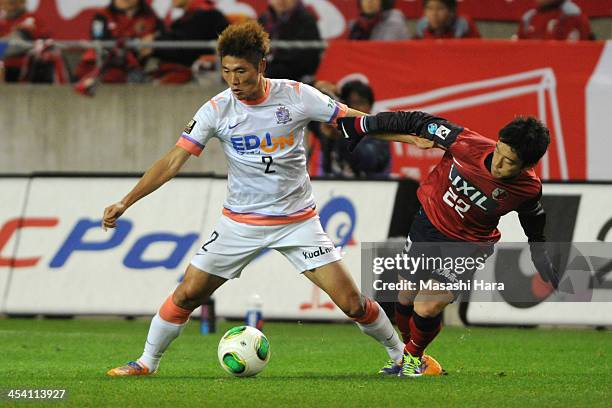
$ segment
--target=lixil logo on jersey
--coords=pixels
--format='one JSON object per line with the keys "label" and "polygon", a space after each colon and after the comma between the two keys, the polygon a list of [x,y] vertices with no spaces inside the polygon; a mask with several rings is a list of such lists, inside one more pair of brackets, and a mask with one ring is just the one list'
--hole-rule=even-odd
{"label": "lixil logo on jersey", "polygon": [[451,167],[448,178],[456,190],[457,194],[468,198],[470,202],[486,212],[494,211],[497,207],[497,203],[489,198],[485,193],[472,184],[461,175],[454,164]]}
{"label": "lixil logo on jersey", "polygon": [[293,131],[287,136],[272,137],[270,133],[267,132],[265,136],[261,138],[257,135],[235,136],[230,138],[233,148],[240,154],[259,154],[264,153],[268,154],[283,150],[294,145],[295,137]]}

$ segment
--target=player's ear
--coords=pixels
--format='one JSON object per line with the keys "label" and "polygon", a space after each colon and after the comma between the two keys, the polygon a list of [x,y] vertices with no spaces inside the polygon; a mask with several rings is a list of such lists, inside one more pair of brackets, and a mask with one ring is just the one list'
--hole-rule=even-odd
{"label": "player's ear", "polygon": [[523,165],[521,168],[526,171],[534,168],[539,163],[535,163],[533,164],[527,165]]}
{"label": "player's ear", "polygon": [[258,72],[262,74],[262,75],[265,74],[265,70],[267,65],[267,63],[265,58],[262,58],[259,63],[258,70]]}

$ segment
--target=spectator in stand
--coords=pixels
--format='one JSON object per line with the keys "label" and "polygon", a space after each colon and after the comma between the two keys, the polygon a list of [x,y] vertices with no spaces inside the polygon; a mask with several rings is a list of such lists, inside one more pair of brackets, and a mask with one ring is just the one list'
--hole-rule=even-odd
{"label": "spectator in stand", "polygon": [[[319,140],[321,148],[321,165],[324,175],[330,175],[338,177],[387,177],[390,169],[391,156],[388,142],[372,138],[368,139],[365,145],[360,144],[367,140],[362,141],[352,153],[347,150],[348,143],[342,136],[335,126],[322,123],[314,123],[310,129]],[[333,97],[338,98],[351,108],[358,110],[364,113],[371,113],[374,103],[374,93],[370,86],[360,80],[351,80],[339,86],[339,90],[330,83],[318,83],[319,89]],[[340,95],[334,95],[334,91]]]}
{"label": "spectator in stand", "polygon": [[479,38],[481,37],[477,27],[473,21],[469,16],[461,15],[457,15],[457,0],[423,0],[424,16],[419,19],[416,25],[414,39],[467,38]]}
{"label": "spectator in stand", "polygon": [[574,41],[581,40],[593,40],[594,36],[591,30],[590,23],[588,19],[577,5],[570,0],[536,0],[537,7],[526,12],[522,18],[518,29],[517,38],[522,39],[568,40]]}
{"label": "spectator in stand", "polygon": [[[0,0],[0,38],[8,39],[15,38],[27,41],[32,41],[43,38],[48,38],[49,34],[40,19],[33,13],[27,11],[25,3],[25,0]],[[16,47],[19,49],[12,49],[11,55],[4,58],[5,82],[17,82],[20,77],[20,72],[25,60],[29,48],[24,48]]]}
{"label": "spectator in stand", "polygon": [[[277,40],[290,41],[294,40],[309,41],[317,41],[321,40],[316,17],[313,11],[306,8],[301,0],[269,0],[269,5],[266,11],[259,16],[258,21],[270,35],[271,40]],[[266,72],[266,77],[291,79],[311,84],[315,72],[318,67],[322,49],[301,49],[273,48],[269,56]]]}
{"label": "spectator in stand", "polygon": [[[183,15],[174,21],[170,21],[171,9],[166,19],[166,28],[163,33],[156,36],[154,40],[167,41],[175,41],[216,40],[218,36],[229,24],[226,18],[215,6],[212,0],[172,0],[172,7],[183,10]],[[190,81],[192,77],[191,67],[195,61],[202,56],[206,55],[214,57],[215,49],[159,49],[152,50],[152,55],[160,60],[159,68],[153,73],[159,83],[182,83]],[[151,36],[145,40],[152,40],[154,36]],[[141,56],[147,55],[145,51]]]}
{"label": "spectator in stand", "polygon": [[100,76],[103,82],[115,83],[138,82],[142,80],[142,63],[134,51],[125,49],[123,44],[125,40],[134,39],[142,39],[162,31],[162,23],[146,0],[112,0],[109,6],[100,10],[93,18],[90,31],[91,40],[120,40],[118,47],[108,52],[102,57],[103,65],[101,72],[97,72],[96,53],[93,49],[87,50],[83,55],[76,69],[76,78],[89,80],[91,76]]}
{"label": "spectator in stand", "polygon": [[360,12],[358,19],[351,22],[349,26],[349,39],[358,40],[397,40],[408,39],[409,35],[404,14],[399,10],[394,8],[395,0],[358,0],[358,5]]}

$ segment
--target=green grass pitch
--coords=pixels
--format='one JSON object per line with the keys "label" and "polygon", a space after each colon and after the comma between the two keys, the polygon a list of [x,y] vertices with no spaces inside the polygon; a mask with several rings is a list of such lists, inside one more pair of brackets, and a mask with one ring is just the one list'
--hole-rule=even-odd
{"label": "green grass pitch", "polygon": [[[386,359],[386,353],[371,339],[349,324],[267,323],[264,330],[270,340],[272,353],[269,366],[256,378],[234,378],[222,371],[217,360],[216,349],[219,338],[230,326],[240,324],[222,323],[218,333],[205,336],[199,334],[197,321],[190,323],[182,335],[168,350],[156,377],[106,378],[105,371],[140,355],[148,327],[148,320],[48,320],[0,319],[0,389],[21,388],[58,388],[68,390],[67,400],[56,404],[80,407],[117,406],[159,407],[172,406],[214,407],[271,406],[346,407],[481,406],[489,407],[522,406],[612,406],[612,333],[589,330],[551,330],[492,328],[445,328],[428,351],[440,361],[450,375],[439,377],[423,377],[416,379],[380,378],[375,374]],[[14,406],[25,406],[31,403],[17,402]]]}

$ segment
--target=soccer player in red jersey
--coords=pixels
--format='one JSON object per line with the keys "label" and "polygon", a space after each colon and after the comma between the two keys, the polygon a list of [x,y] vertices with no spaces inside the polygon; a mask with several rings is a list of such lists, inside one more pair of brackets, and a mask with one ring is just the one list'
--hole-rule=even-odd
{"label": "soccer player in red jersey", "polygon": [[[383,112],[374,116],[350,117],[338,119],[338,126],[353,147],[368,134],[378,138],[415,144],[421,147],[438,147],[446,151],[441,161],[421,184],[417,192],[421,207],[412,224],[404,252],[409,257],[419,257],[424,252],[433,255],[444,253],[443,243],[465,243],[454,256],[488,257],[493,251],[493,244],[501,238],[497,227],[500,217],[512,211],[517,211],[530,245],[532,260],[543,279],[556,288],[560,279],[543,245],[546,217],[540,201],[542,185],[533,168],[546,151],[550,141],[549,130],[533,117],[518,117],[499,131],[499,140],[496,142],[473,131],[427,113],[416,112]],[[422,357],[425,349],[441,330],[442,310],[457,297],[454,291],[417,291],[400,291],[396,305],[397,323],[406,344],[402,366],[390,364],[383,368],[384,372],[402,377],[419,377],[423,371]],[[471,279],[476,269],[461,271],[440,268],[427,270],[423,267],[416,274],[419,280],[451,284]],[[408,281],[415,278],[399,272]]]}

